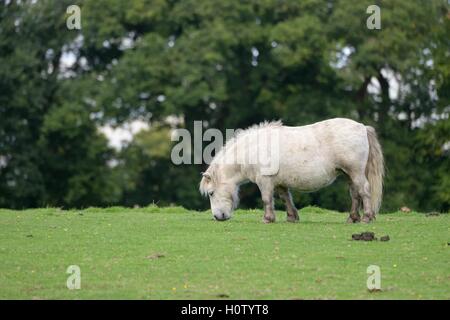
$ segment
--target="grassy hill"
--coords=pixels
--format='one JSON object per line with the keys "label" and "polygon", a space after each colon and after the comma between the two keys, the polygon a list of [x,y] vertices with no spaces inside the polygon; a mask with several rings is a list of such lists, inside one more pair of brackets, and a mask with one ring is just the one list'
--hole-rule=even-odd
{"label": "grassy hill", "polygon": [[[230,221],[214,222],[208,212],[196,212],[177,207],[163,208],[153,206],[138,209],[112,208],[65,211],[57,209],[43,209],[20,211],[0,210],[0,299],[7,299],[295,299],[406,299],[450,299],[450,217],[447,213],[436,216],[416,213],[397,213],[379,215],[375,224],[345,224],[346,214],[310,207],[300,210],[300,224],[285,223],[285,212],[277,212],[277,223],[269,225],[261,224],[262,212],[258,210],[238,210]],[[378,265],[381,270],[381,291],[369,292],[366,286],[368,276],[366,272],[369,265]],[[69,275],[65,272],[70,265],[78,265],[81,271],[81,290],[68,290],[66,284]],[[371,231],[378,237],[389,235],[391,241],[351,241],[352,233]]]}

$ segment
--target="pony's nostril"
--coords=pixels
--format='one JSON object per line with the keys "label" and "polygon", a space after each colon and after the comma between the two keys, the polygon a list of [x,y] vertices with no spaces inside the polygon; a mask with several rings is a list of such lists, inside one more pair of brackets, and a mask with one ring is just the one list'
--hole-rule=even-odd
{"label": "pony's nostril", "polygon": [[218,221],[223,221],[227,220],[226,214],[222,212],[221,212],[219,213],[218,213],[214,215],[214,219]]}

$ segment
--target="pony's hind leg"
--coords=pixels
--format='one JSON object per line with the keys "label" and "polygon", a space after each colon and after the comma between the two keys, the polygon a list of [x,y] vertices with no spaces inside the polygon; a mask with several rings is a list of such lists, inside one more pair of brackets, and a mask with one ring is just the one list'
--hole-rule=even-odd
{"label": "pony's hind leg", "polygon": [[360,222],[361,218],[360,217],[359,211],[361,204],[361,199],[357,190],[356,186],[351,182],[350,183],[350,193],[352,201],[352,203],[350,212],[349,216],[347,220],[347,223],[353,223]]}
{"label": "pony's hind leg", "polygon": [[362,173],[352,178],[352,182],[354,185],[362,202],[364,211],[364,215],[361,221],[367,223],[368,223],[375,219],[375,215],[373,211],[371,201],[370,186],[368,181],[364,173]]}
{"label": "pony's hind leg", "polygon": [[298,212],[293,202],[291,194],[288,188],[284,187],[278,187],[277,190],[280,196],[280,197],[285,203],[287,214],[287,221],[290,222],[297,222],[299,221],[299,217]]}

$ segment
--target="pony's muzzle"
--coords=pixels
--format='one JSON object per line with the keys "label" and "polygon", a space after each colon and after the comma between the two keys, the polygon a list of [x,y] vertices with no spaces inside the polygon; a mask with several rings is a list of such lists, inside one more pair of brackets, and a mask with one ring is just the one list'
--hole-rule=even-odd
{"label": "pony's muzzle", "polygon": [[214,214],[214,219],[217,221],[225,221],[229,219],[230,217],[226,215],[226,214],[222,212],[223,213]]}

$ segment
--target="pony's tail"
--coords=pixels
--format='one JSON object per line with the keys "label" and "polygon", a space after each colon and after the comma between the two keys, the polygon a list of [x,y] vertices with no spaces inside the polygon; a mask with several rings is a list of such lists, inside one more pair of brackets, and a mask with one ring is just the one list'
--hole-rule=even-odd
{"label": "pony's tail", "polygon": [[369,154],[365,173],[370,185],[371,200],[372,208],[374,214],[378,214],[381,204],[382,200],[383,186],[383,180],[385,172],[384,162],[382,150],[381,146],[378,140],[377,135],[374,128],[370,126],[366,126],[367,133],[369,144]]}

